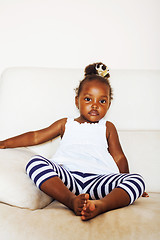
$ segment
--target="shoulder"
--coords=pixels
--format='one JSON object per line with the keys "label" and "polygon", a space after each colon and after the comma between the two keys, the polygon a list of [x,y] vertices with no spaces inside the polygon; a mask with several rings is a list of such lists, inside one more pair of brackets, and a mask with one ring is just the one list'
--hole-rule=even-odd
{"label": "shoulder", "polygon": [[65,129],[65,125],[67,121],[67,118],[64,118],[60,119],[56,121],[51,125],[49,126],[49,130],[52,130],[50,131],[57,133],[55,134],[63,136]]}
{"label": "shoulder", "polygon": [[61,127],[65,126],[66,122],[67,122],[67,118],[64,118],[60,119],[54,122],[51,126],[54,125],[58,126],[56,127]]}
{"label": "shoulder", "polygon": [[63,136],[65,130],[65,126],[67,121],[67,118],[63,118],[59,120],[58,119],[57,123],[59,127],[59,128],[61,131],[61,136]]}
{"label": "shoulder", "polygon": [[108,121],[106,121],[106,135],[107,139],[108,139],[113,136],[116,135],[117,135],[117,130],[115,126],[112,122]]}
{"label": "shoulder", "polygon": [[63,125],[65,125],[67,121],[67,118],[63,118],[58,120],[57,119],[57,123]]}
{"label": "shoulder", "polygon": [[106,127],[109,129],[116,129],[115,125],[111,122],[110,121],[106,121]]}
{"label": "shoulder", "polygon": [[59,123],[61,126],[61,139],[63,137],[65,130],[65,126],[68,118],[63,118],[59,120],[60,122]]}

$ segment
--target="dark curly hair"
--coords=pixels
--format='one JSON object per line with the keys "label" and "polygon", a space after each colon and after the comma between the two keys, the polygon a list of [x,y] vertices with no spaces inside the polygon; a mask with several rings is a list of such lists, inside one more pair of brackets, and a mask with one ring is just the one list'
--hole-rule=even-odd
{"label": "dark curly hair", "polygon": [[[94,63],[87,66],[86,67],[84,71],[84,79],[80,81],[79,86],[75,89],[76,93],[76,96],[80,97],[79,96],[84,84],[87,82],[89,82],[95,80],[95,79],[101,82],[106,84],[109,87],[110,91],[110,102],[113,98],[113,90],[110,84],[110,82],[108,78],[110,77],[110,74],[108,73],[107,66],[101,62],[97,62],[99,63]],[[99,72],[99,68],[101,72],[103,72],[102,76]]]}

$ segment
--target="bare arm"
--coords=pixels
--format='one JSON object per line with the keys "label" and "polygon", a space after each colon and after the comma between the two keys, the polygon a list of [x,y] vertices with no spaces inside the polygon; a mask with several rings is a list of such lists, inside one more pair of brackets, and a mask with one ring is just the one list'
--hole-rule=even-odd
{"label": "bare arm", "polygon": [[[111,122],[107,122],[106,124],[107,128],[106,136],[108,140],[109,147],[109,151],[116,163],[119,169],[120,173],[129,173],[128,161],[127,160],[124,154],[120,144],[118,135],[117,131],[115,127]],[[148,193],[146,192],[144,192],[142,196],[143,197],[149,197]]]}
{"label": "bare arm", "polygon": [[111,122],[107,122],[106,124],[107,128],[106,136],[108,141],[108,149],[110,153],[115,161],[119,169],[120,173],[129,173],[128,161],[127,160],[120,144],[118,135],[117,131],[115,127]]}
{"label": "bare arm", "polygon": [[53,123],[53,124],[46,128],[41,130],[29,132],[13,137],[0,142],[0,149],[9,148],[24,147],[31,146],[46,142],[58,136],[63,135],[65,127],[66,119],[64,118],[65,119],[61,119]]}

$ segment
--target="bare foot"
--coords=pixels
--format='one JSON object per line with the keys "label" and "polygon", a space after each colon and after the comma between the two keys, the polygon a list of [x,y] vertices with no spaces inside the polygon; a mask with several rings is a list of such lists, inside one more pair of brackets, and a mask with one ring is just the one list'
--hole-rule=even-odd
{"label": "bare foot", "polygon": [[85,221],[86,220],[87,220],[91,219],[104,212],[104,210],[105,206],[103,201],[101,200],[87,200],[87,202],[84,206],[81,212],[81,219]]}
{"label": "bare foot", "polygon": [[89,199],[89,194],[81,194],[77,196],[73,199],[73,210],[77,216],[80,216],[83,208]]}

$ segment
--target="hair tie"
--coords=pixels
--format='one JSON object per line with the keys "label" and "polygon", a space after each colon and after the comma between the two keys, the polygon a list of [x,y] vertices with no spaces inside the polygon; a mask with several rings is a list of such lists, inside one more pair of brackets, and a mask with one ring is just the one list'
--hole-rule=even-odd
{"label": "hair tie", "polygon": [[103,64],[98,65],[100,64],[96,64],[95,69],[97,70],[97,74],[105,78],[107,75],[108,73],[109,75],[109,69],[107,68],[108,67]]}

